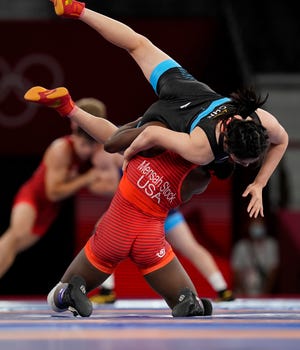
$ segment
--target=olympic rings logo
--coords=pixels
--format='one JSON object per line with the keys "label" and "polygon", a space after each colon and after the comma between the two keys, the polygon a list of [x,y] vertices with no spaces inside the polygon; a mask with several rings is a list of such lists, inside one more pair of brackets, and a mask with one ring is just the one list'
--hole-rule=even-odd
{"label": "olympic rings logo", "polygon": [[23,97],[25,92],[31,87],[38,84],[32,82],[29,77],[32,72],[36,70],[42,70],[43,74],[51,79],[47,82],[47,86],[54,87],[62,85],[64,78],[63,69],[57,60],[52,56],[45,54],[40,54],[38,53],[25,56],[19,60],[17,64],[13,67],[0,55],[0,105],[7,101],[9,97],[13,96],[21,106],[21,110],[14,114],[3,113],[0,109],[0,125],[10,128],[17,128],[27,123],[35,116],[38,106],[34,104],[26,102]]}

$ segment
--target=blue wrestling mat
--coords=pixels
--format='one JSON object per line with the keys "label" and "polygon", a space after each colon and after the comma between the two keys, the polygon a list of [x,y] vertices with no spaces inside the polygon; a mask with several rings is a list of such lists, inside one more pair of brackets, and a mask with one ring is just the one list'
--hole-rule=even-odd
{"label": "blue wrestling mat", "polygon": [[238,299],[232,302],[213,303],[214,307],[213,315],[209,317],[173,318],[170,311],[163,300],[118,300],[115,304],[107,305],[94,305],[94,311],[91,317],[87,318],[74,317],[70,312],[58,313],[51,312],[45,300],[0,300],[0,350],[7,350],[99,350],[164,350],[168,349],[177,350],[203,349],[216,350],[226,349],[231,350],[239,349],[250,350],[261,349],[284,350],[300,350],[300,299]]}

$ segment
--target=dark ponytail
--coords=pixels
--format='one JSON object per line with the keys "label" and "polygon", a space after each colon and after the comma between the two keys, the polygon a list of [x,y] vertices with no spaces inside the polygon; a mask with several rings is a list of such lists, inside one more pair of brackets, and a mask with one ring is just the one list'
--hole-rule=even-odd
{"label": "dark ponytail", "polygon": [[230,96],[232,100],[231,103],[233,105],[234,113],[240,115],[244,120],[258,108],[262,107],[266,101],[268,97],[268,95],[267,94],[265,98],[263,98],[259,95],[257,95],[254,89],[255,88],[249,87],[251,88],[244,88],[235,92],[231,93]]}

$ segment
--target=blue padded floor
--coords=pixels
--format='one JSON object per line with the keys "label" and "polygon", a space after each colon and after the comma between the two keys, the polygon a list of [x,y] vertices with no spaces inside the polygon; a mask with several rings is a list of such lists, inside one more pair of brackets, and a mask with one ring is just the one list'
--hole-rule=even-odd
{"label": "blue padded floor", "polygon": [[115,304],[107,305],[94,305],[94,311],[90,318],[75,317],[69,312],[55,313],[50,310],[45,300],[0,300],[0,350],[77,350],[81,349],[94,350],[167,350],[179,350],[200,349],[219,350],[224,349],[233,350],[238,349],[253,350],[257,349],[288,350],[300,350],[300,299],[238,299],[232,302],[213,303],[214,311],[212,317],[173,318],[170,311],[163,300],[118,300]]}

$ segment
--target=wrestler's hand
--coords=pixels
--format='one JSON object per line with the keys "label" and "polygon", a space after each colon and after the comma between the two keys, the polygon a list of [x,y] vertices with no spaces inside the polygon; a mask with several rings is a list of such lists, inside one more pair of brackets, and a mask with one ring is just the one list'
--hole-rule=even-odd
{"label": "wrestler's hand", "polygon": [[103,176],[102,175],[102,171],[96,168],[97,167],[93,167],[91,168],[79,176],[85,181],[85,186],[87,187],[97,181],[101,180]]}
{"label": "wrestler's hand", "polygon": [[122,166],[122,171],[124,172],[126,169],[128,165],[129,161],[125,159],[124,160]]}
{"label": "wrestler's hand", "polygon": [[129,161],[139,152],[135,150],[134,146],[130,145],[124,152],[123,156],[124,156],[123,164],[122,167],[122,171],[125,171],[127,167],[129,162]]}
{"label": "wrestler's hand", "polygon": [[263,206],[262,194],[263,186],[255,182],[254,182],[249,185],[248,186],[242,195],[243,197],[247,197],[250,193],[251,197],[251,198],[247,208],[247,212],[248,212],[250,217],[251,217],[257,218],[259,214],[263,217],[264,217]]}
{"label": "wrestler's hand", "polygon": [[153,147],[154,145],[149,137],[149,133],[147,129],[151,127],[147,128],[139,134],[131,144],[124,152],[124,160],[122,169],[125,170],[127,166],[130,159],[140,152],[147,150]]}

